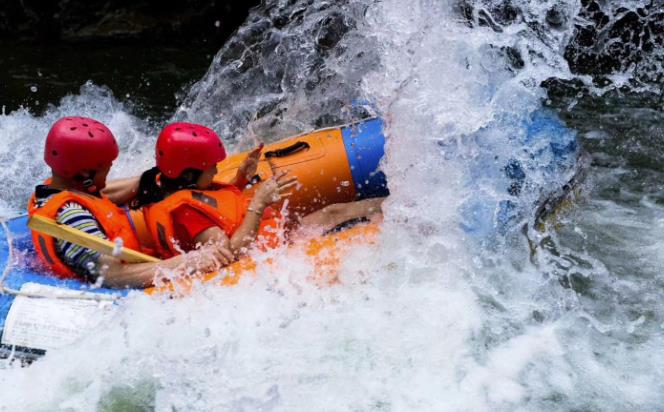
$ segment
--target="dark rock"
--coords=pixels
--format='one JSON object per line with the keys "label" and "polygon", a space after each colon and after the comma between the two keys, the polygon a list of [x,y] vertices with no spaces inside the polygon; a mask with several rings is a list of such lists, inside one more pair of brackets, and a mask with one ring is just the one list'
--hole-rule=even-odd
{"label": "dark rock", "polygon": [[657,64],[657,49],[662,45],[664,37],[664,15],[660,2],[654,1],[634,11],[623,7],[612,5],[611,2],[583,1],[578,20],[593,21],[595,26],[589,26],[578,23],[573,37],[566,49],[565,56],[573,73],[603,76],[629,69],[635,65],[641,67],[637,72],[637,80],[650,82],[654,78],[659,78],[662,70],[661,64]]}
{"label": "dark rock", "polygon": [[513,5],[512,5],[510,1],[504,1],[491,9],[491,14],[495,19],[498,24],[505,26],[514,23],[517,19],[520,13],[519,9]]}
{"label": "dark rock", "polygon": [[519,70],[521,69],[526,65],[519,51],[513,47],[505,47],[504,50],[506,58],[510,66],[514,69]]}
{"label": "dark rock", "polygon": [[455,5],[455,10],[470,27],[477,25],[490,27],[497,32],[502,32],[504,27],[514,23],[518,20],[521,14],[521,10],[512,4],[510,0],[505,0],[501,2],[497,3],[484,0],[459,0]]}
{"label": "dark rock", "polygon": [[461,0],[456,3],[455,8],[456,13],[462,17],[462,21],[464,21],[467,25],[472,27],[474,19],[473,15],[474,9],[473,5],[467,0]]}
{"label": "dark rock", "polygon": [[344,16],[339,13],[334,13],[324,19],[319,23],[317,40],[317,44],[320,50],[323,52],[330,50],[335,46],[349,29],[344,20]]}
{"label": "dark rock", "polygon": [[483,9],[478,12],[478,22],[480,26],[488,26],[492,29],[497,32],[502,32],[503,30],[501,26],[494,20],[491,14]]}
{"label": "dark rock", "polygon": [[549,99],[560,100],[577,97],[579,93],[583,93],[588,92],[581,80],[575,79],[570,80],[555,78],[550,78],[542,82],[541,86],[547,89]]}
{"label": "dark rock", "polygon": [[546,22],[553,28],[559,29],[565,25],[567,18],[564,12],[560,7],[555,6],[548,10],[545,17]]}
{"label": "dark rock", "polygon": [[[664,77],[664,60],[661,55],[661,50],[664,45],[664,3],[660,0],[653,0],[635,9],[624,7],[619,3],[601,0],[581,0],[581,7],[577,16],[572,15],[562,4],[556,4],[547,10],[542,22],[539,21],[540,16],[526,16],[508,0],[501,1],[491,0],[459,0],[456,6],[457,13],[470,27],[479,26],[487,26],[498,32],[502,32],[504,27],[520,19],[524,21],[543,42],[547,42],[547,31],[568,29],[570,23],[574,21],[574,30],[564,52],[564,56],[568,63],[572,72],[576,74],[596,76],[600,78],[625,71],[633,71],[633,81],[652,84],[658,84]],[[512,67],[519,68],[518,60],[507,51],[507,57]]]}

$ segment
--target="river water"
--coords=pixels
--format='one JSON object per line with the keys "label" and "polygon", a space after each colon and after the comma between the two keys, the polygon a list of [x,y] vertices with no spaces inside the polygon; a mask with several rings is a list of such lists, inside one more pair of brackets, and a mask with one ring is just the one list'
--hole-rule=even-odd
{"label": "river water", "polygon": [[[43,111],[17,110],[0,115],[0,206],[5,216],[19,213],[37,178],[47,175],[39,160],[47,129],[56,118],[73,113],[95,117],[107,124],[119,138],[122,152],[114,176],[132,175],[150,166],[155,134],[165,117],[212,125],[233,149],[375,114],[385,118],[387,143],[383,166],[392,194],[386,204],[380,246],[357,248],[344,260],[340,285],[323,289],[307,280],[313,263],[296,252],[275,254],[276,265],[259,265],[258,276],[232,288],[204,288],[185,300],[164,301],[134,294],[100,327],[76,345],[51,353],[28,368],[7,365],[0,372],[0,407],[9,410],[52,411],[125,410],[340,411],[467,410],[580,411],[662,410],[664,395],[664,306],[664,211],[661,168],[664,119],[655,90],[643,85],[636,91],[597,88],[588,77],[572,75],[562,52],[572,36],[572,17],[555,30],[545,25],[547,12],[554,4],[568,16],[576,16],[581,4],[574,1],[518,2],[524,20],[495,31],[490,25],[467,25],[455,4],[439,1],[301,1],[270,1],[253,11],[244,25],[215,56],[205,75],[185,91],[177,109],[136,108],[109,86],[90,83]],[[476,175],[477,165],[492,159],[520,158],[520,127],[545,107],[564,120],[593,159],[576,199],[542,232],[521,229],[535,214],[520,202],[523,220],[497,235],[479,241],[463,229],[466,206],[478,201],[491,204],[504,198],[499,174]],[[541,171],[532,163],[519,199],[533,199],[564,182],[564,176]],[[539,84],[552,77],[586,83],[585,92],[551,97]],[[624,71],[611,78],[614,85],[630,85],[632,72]]]}

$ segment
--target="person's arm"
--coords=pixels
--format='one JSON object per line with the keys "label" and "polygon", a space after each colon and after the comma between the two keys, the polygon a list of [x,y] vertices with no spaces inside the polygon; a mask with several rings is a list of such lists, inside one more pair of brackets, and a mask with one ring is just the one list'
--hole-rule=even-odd
{"label": "person's arm", "polygon": [[252,242],[256,240],[265,208],[271,204],[275,203],[290,195],[289,190],[297,184],[297,178],[293,177],[289,178],[284,178],[287,172],[281,172],[276,175],[262,183],[261,183],[249,205],[247,212],[241,224],[229,239],[222,229],[216,226],[207,229],[194,238],[197,243],[219,242],[223,245],[227,245],[228,249],[236,256],[240,255],[244,249],[248,248]]}
{"label": "person's arm", "polygon": [[219,245],[211,245],[155,263],[125,263],[112,256],[100,256],[97,263],[100,267],[99,276],[103,277],[103,285],[112,288],[146,288],[154,285],[156,276],[162,276],[167,279],[179,274],[186,274],[192,270],[201,273],[209,273],[229,264],[233,261],[233,255],[225,248]]}
{"label": "person's arm", "polygon": [[223,229],[218,226],[212,226],[204,230],[194,237],[194,242],[197,244],[218,244],[232,251],[230,247],[230,240],[226,234]]}
{"label": "person's arm", "polygon": [[[102,276],[104,285],[112,287],[145,287],[151,285],[155,276],[160,270],[168,272],[179,271],[184,272],[186,268],[192,268],[197,271],[204,272],[210,272],[232,263],[233,255],[222,245],[211,245],[202,249],[155,263],[125,263],[115,257],[102,255],[98,252],[66,241],[57,240],[56,247],[65,264],[92,284]],[[68,202],[59,211],[56,218],[57,222],[100,238],[109,240],[90,211],[76,202]]]}
{"label": "person's arm", "polygon": [[250,152],[238,168],[236,175],[230,183],[232,185],[236,186],[239,190],[244,190],[247,185],[256,173],[258,164],[264,145],[265,144],[261,143]]}
{"label": "person's arm", "polygon": [[278,202],[292,194],[288,191],[298,184],[296,177],[285,178],[287,171],[279,172],[260,184],[253,197],[247,210],[247,213],[241,224],[230,239],[229,246],[230,250],[237,256],[241,251],[249,246],[256,239],[264,211],[267,206]]}
{"label": "person's arm", "polygon": [[377,215],[382,213],[382,204],[386,197],[380,198],[373,198],[345,203],[331,204],[302,218],[302,226],[318,226],[326,229],[330,229],[350,220]]}
{"label": "person's arm", "polygon": [[101,191],[102,195],[106,197],[114,203],[118,205],[124,205],[134,198],[138,192],[139,188],[140,176],[121,179],[108,182],[105,188]]}
{"label": "person's arm", "polygon": [[226,234],[220,227],[216,226],[208,228],[195,237],[195,242],[205,244],[209,242],[214,242],[226,245],[231,252],[237,257],[255,240],[258,234],[263,213],[266,206],[252,200],[249,207],[248,211],[240,225],[230,238]]}
{"label": "person's arm", "polygon": [[236,231],[234,232],[229,241],[229,249],[237,256],[242,250],[247,248],[256,240],[264,211],[267,205],[255,197],[250,203],[246,214],[242,222]]}

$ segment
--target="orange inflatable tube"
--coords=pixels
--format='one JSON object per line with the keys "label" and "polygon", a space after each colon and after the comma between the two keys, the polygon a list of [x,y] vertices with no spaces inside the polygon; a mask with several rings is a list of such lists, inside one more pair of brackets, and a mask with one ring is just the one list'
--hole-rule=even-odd
{"label": "orange inflatable tube", "polygon": [[[299,187],[289,199],[289,209],[297,213],[305,214],[321,208],[329,204],[354,200],[355,192],[340,129],[329,129],[295,137],[275,143],[266,145],[260,160],[257,171],[258,180],[265,180],[269,178],[278,170],[287,170],[291,176],[297,176],[299,183]],[[243,153],[230,156],[218,164],[218,173],[214,180],[219,183],[231,181],[236,174],[239,166],[247,155]]]}
{"label": "orange inflatable tube", "polygon": [[[345,254],[355,245],[376,243],[380,232],[378,225],[374,224],[362,224],[345,230],[309,240],[302,244],[294,244],[288,247],[302,247],[307,256],[313,259],[313,266],[317,272],[309,275],[313,281],[320,284],[332,284],[337,282],[339,265]],[[243,276],[254,276],[257,263],[250,257],[245,257],[218,272],[203,275],[177,279],[167,284],[150,288],[144,290],[146,294],[150,295],[163,293],[175,296],[183,296],[189,294],[196,284],[213,282],[220,285],[229,286],[237,284]]]}
{"label": "orange inflatable tube", "polygon": [[[384,196],[388,194],[384,175],[376,170],[383,155],[384,138],[382,134],[382,122],[378,119],[370,119],[365,121],[345,126],[323,129],[293,137],[265,146],[257,169],[256,182],[270,178],[276,171],[288,171],[289,175],[296,176],[300,184],[298,189],[288,199],[289,211],[302,214],[306,214],[330,204],[347,202],[364,198]],[[219,183],[229,183],[236,174],[239,166],[246,157],[244,152],[229,157],[218,164],[218,173],[214,180]]]}

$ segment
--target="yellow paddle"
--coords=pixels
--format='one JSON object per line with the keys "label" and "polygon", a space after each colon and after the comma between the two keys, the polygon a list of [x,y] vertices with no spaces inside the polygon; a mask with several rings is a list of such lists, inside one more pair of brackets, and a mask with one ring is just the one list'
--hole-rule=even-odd
{"label": "yellow paddle", "polygon": [[59,224],[52,219],[34,214],[27,223],[29,228],[36,231],[98,252],[105,255],[109,255],[117,257],[126,262],[133,263],[158,262],[161,260],[151,256],[122,246],[118,254],[117,246],[114,242],[97,237],[65,225]]}

